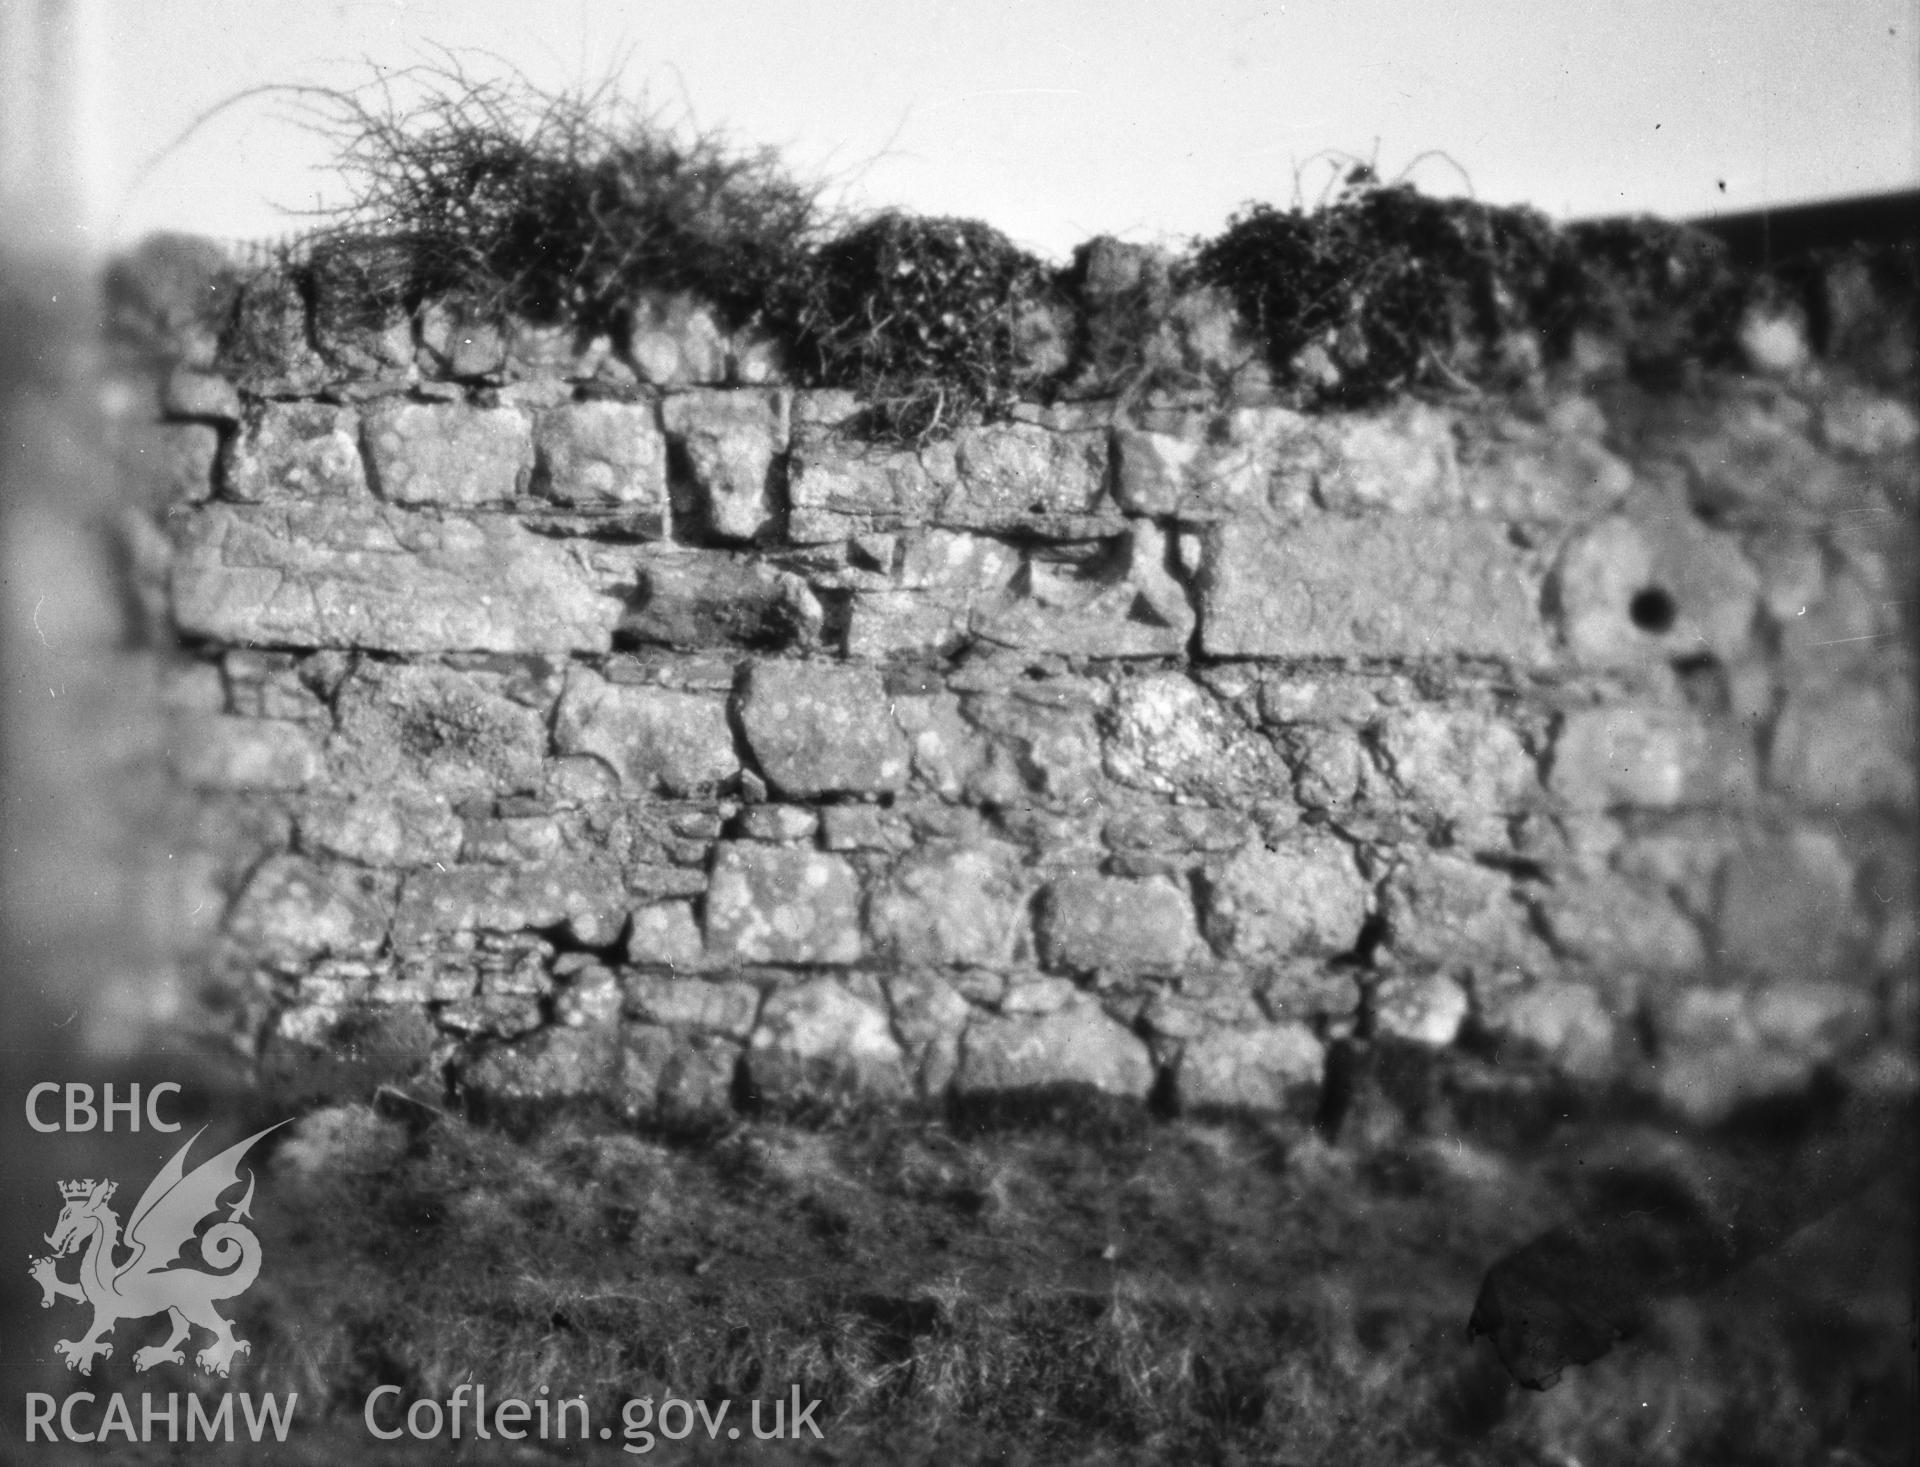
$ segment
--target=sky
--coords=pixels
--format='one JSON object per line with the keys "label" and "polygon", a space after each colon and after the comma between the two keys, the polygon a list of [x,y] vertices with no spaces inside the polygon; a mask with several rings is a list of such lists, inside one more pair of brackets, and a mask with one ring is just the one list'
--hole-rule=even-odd
{"label": "sky", "polygon": [[1558,219],[1638,210],[1687,216],[1920,184],[1920,0],[1323,0],[1283,5],[1214,0],[404,0],[80,0],[95,63],[84,104],[89,239],[118,246],[160,227],[252,239],[300,228],[298,211],[339,201],[330,141],[312,129],[299,92],[249,90],[272,86],[354,86],[450,55],[478,73],[513,67],[544,89],[591,86],[611,78],[664,117],[724,130],[743,144],[771,145],[843,204],[984,218],[1025,246],[1059,259],[1096,233],[1171,244],[1216,231],[1246,202],[1318,198],[1342,156],[1374,160],[1382,176],[1407,175],[1428,191],[1535,205]]}

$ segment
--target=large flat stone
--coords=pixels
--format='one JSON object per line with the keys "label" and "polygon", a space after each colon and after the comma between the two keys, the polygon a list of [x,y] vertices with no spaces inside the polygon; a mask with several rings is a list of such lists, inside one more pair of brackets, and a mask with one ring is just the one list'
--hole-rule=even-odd
{"label": "large flat stone", "polygon": [[1016,875],[1013,851],[1003,847],[944,845],[921,849],[901,862],[874,895],[869,905],[868,927],[880,955],[895,964],[934,967],[965,965],[1003,966],[1011,959],[1017,934],[1024,928],[1028,891]]}
{"label": "large flat stone", "polygon": [[779,389],[760,391],[696,391],[670,395],[661,407],[666,429],[682,458],[691,487],[695,530],[720,540],[748,541],[772,525],[777,511],[772,485],[774,460],[787,448],[790,393]]}
{"label": "large flat stone", "polygon": [[706,902],[706,934],[710,954],[724,960],[789,964],[853,964],[863,949],[858,919],[859,890],[852,867],[840,857],[810,851],[748,843],[727,843],[717,849]]}
{"label": "large flat stone", "polygon": [[509,696],[502,676],[432,664],[385,664],[368,659],[343,681],[336,696],[336,731],[329,748],[334,780],[352,789],[393,793],[422,785],[451,799],[487,798],[537,790],[543,777],[548,740],[546,707]]}
{"label": "large flat stone", "polygon": [[464,932],[514,933],[564,925],[575,940],[597,947],[618,937],[631,904],[618,871],[608,866],[567,863],[541,868],[514,869],[488,866],[464,866],[414,872],[403,883],[392,930],[395,947],[426,947]]}
{"label": "large flat stone", "polygon": [[1042,956],[1050,968],[1072,972],[1177,972],[1198,941],[1192,906],[1186,892],[1165,878],[1132,879],[1095,875],[1075,875],[1058,880],[1048,888],[1041,909],[1038,934]]}
{"label": "large flat stone", "polygon": [[358,418],[352,409],[316,403],[266,403],[251,411],[227,448],[221,474],[221,490],[226,499],[248,503],[278,500],[329,500],[365,496],[369,487],[358,443]]}
{"label": "large flat stone", "polygon": [[539,493],[562,503],[588,506],[614,504],[655,509],[664,523],[667,507],[666,446],[650,405],[610,402],[560,404],[541,413],[534,428],[535,470],[534,483]]}
{"label": "large flat stone", "polygon": [[1134,788],[1223,806],[1243,808],[1266,801],[1290,799],[1291,779],[1284,760],[1271,741],[1249,727],[1192,679],[1177,673],[1158,673],[1121,683],[1103,720],[1105,769],[1112,777]]}
{"label": "large flat stone", "polygon": [[1145,1043],[1107,1015],[1095,1002],[1075,994],[1064,1006],[1042,1016],[1013,1015],[977,1018],[964,1035],[954,1089],[976,1095],[1068,1085],[1086,1086],[1109,1094],[1144,1099],[1153,1083],[1153,1070]]}
{"label": "large flat stone", "polygon": [[1539,611],[1539,572],[1533,556],[1512,544],[1503,525],[1410,515],[1357,519],[1242,518],[1213,526],[1208,533],[1201,587],[1201,640],[1209,655],[1268,657],[1483,657],[1532,662],[1541,656],[1543,640]]}
{"label": "large flat stone", "polygon": [[477,650],[507,652],[607,652],[625,600],[618,587],[634,573],[610,551],[593,552],[537,535],[507,518],[441,519],[362,502],[277,506],[208,506],[183,522],[169,587],[175,619],[181,633],[218,642],[303,647],[353,647],[407,653]]}
{"label": "large flat stone", "polygon": [[818,978],[775,992],[768,998],[745,1057],[749,1075],[761,1099],[787,1103],[810,1095],[852,1092],[899,1100],[911,1089],[905,1054],[892,1033],[884,1007],[863,1001],[835,978]]}
{"label": "large flat stone", "polygon": [[740,695],[740,718],[750,750],[775,791],[791,798],[810,798],[832,793],[875,793],[899,790],[904,784],[909,770],[909,750],[904,736],[893,721],[881,676],[871,669],[823,663],[766,661],[753,664]]}
{"label": "large flat stone", "polygon": [[614,685],[586,669],[571,669],[554,723],[554,745],[561,754],[590,754],[605,760],[628,790],[681,797],[708,791],[739,772],[723,694],[687,691],[657,687]]}
{"label": "large flat stone", "polygon": [[1350,848],[1330,837],[1312,836],[1280,846],[1249,845],[1209,875],[1205,884],[1206,931],[1215,948],[1225,956],[1244,961],[1262,961],[1298,953],[1324,955],[1349,951],[1358,940],[1367,912],[1370,894]]}
{"label": "large flat stone", "polygon": [[829,433],[804,432],[796,443],[790,466],[790,535],[801,544],[835,540],[868,531],[931,525],[953,529],[1050,534],[1063,538],[1089,538],[1121,528],[1118,509],[1106,492],[1106,435],[1092,431],[1062,432],[1016,423],[962,429],[953,439],[918,450],[885,450]]}
{"label": "large flat stone", "polygon": [[532,442],[529,423],[522,413],[508,408],[483,409],[463,404],[396,403],[381,407],[366,418],[363,431],[374,490],[388,503],[468,508],[510,502],[525,494],[532,466]]}
{"label": "large flat stone", "polygon": [[1325,1067],[1325,1046],[1304,1023],[1288,1023],[1247,1029],[1213,1029],[1183,1044],[1176,1085],[1182,1107],[1191,1112],[1310,1113],[1317,1103]]}
{"label": "large flat stone", "polygon": [[256,957],[298,962],[327,955],[360,958],[372,957],[386,940],[392,908],[392,879],[284,854],[267,859],[256,871],[236,901],[227,923],[227,934]]}

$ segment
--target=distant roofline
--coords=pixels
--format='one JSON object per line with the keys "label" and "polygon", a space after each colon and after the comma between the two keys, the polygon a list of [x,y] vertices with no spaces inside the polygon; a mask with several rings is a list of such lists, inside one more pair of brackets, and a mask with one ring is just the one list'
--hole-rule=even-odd
{"label": "distant roofline", "polygon": [[1859,243],[1893,244],[1905,241],[1920,242],[1920,187],[1878,193],[1835,197],[1733,212],[1693,216],[1682,221],[1723,240],[1737,264],[1760,265],[1815,250]]}

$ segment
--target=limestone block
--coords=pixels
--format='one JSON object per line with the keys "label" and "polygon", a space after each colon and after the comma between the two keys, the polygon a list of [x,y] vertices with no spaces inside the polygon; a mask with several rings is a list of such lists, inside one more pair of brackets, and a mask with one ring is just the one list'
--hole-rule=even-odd
{"label": "limestone block", "polygon": [[624,926],[631,901],[618,871],[610,865],[594,863],[559,863],[544,867],[513,868],[462,866],[417,870],[406,877],[401,887],[393,927],[395,947],[426,947],[445,941],[451,934],[471,932],[512,933],[563,926],[581,944],[600,947],[614,940]]}
{"label": "limestone block", "polygon": [[929,972],[890,972],[883,977],[894,1032],[902,1045],[921,1096],[933,1099],[946,1091],[958,1069],[961,1038],[975,1013],[972,1007],[947,978]]}
{"label": "limestone block", "polygon": [[1388,975],[1375,985],[1370,999],[1377,1034],[1427,1048],[1444,1048],[1454,1043],[1470,1010],[1469,996],[1456,981],[1442,973],[1399,973]]}
{"label": "limestone block", "polygon": [[1841,387],[1830,392],[1819,405],[1817,422],[1821,441],[1826,446],[1841,453],[1867,458],[1904,452],[1920,440],[1920,418],[1909,403],[1855,387]]}
{"label": "limestone block", "polygon": [[1796,830],[1785,839],[1746,846],[1731,855],[1723,871],[1715,924],[1715,958],[1733,972],[1789,979],[1818,979],[1835,975],[1862,934],[1861,918],[1853,899],[1853,867],[1841,844],[1828,832]]}
{"label": "limestone block", "polygon": [[1466,968],[1485,973],[1544,973],[1552,968],[1551,956],[1534,932],[1528,911],[1505,874],[1456,855],[1424,851],[1395,871],[1384,886],[1383,903],[1388,943],[1395,958],[1415,966]]}
{"label": "limestone block", "polygon": [[238,649],[227,652],[221,661],[230,712],[247,717],[319,724],[331,720],[329,707],[305,678],[299,661],[293,654],[260,652]]}
{"label": "limestone block", "polygon": [[1743,1104],[1805,1090],[1820,1056],[1810,1052],[1797,1053],[1764,1042],[1755,1026],[1747,994],[1737,989],[1689,988],[1676,993],[1654,1016],[1662,1053],[1656,1085],[1664,1105],[1697,1124],[1708,1125],[1721,1121]]}
{"label": "limestone block", "polygon": [[945,454],[937,450],[925,455],[937,465],[936,474],[948,486],[938,510],[938,522],[954,528],[1005,529],[1036,521],[1044,522],[1113,513],[1106,496],[1107,448],[1104,433],[1051,431],[1014,422],[961,429],[951,442],[951,477],[946,470]]}
{"label": "limestone block", "polygon": [[616,1108],[631,1120],[660,1122],[670,1126],[710,1127],[726,1119],[731,1112],[741,1053],[738,1044],[718,1037],[678,1036],[655,1026],[625,1025],[619,1077],[615,1087]]}
{"label": "limestone block", "polygon": [[1085,658],[1158,657],[1184,656],[1196,620],[1184,586],[1167,571],[1166,536],[1148,521],[1136,521],[1102,547],[1100,556],[1060,570],[1039,555],[1028,553],[1019,574],[994,597],[975,600],[965,623],[974,638],[1019,650]]}
{"label": "limestone block", "polygon": [[819,830],[822,813],[805,806],[789,804],[752,804],[742,809],[736,821],[735,833],[743,839],[777,842],[811,842]]}
{"label": "limestone block", "polygon": [[763,1099],[779,1102],[845,1091],[885,1099],[904,1099],[911,1089],[904,1051],[894,1037],[884,1008],[861,1000],[836,979],[822,977],[770,994],[745,1055],[753,1086]]}
{"label": "limestone block", "polygon": [[1290,732],[1284,738],[1295,763],[1295,791],[1298,801],[1308,809],[1344,811],[1368,792],[1373,777],[1370,760],[1359,736],[1349,728],[1304,728]]}
{"label": "limestone block", "polygon": [[1668,808],[1687,802],[1709,747],[1705,729],[1691,710],[1661,707],[1619,706],[1577,711],[1566,716],[1555,737],[1548,784],[1555,795],[1580,809],[1607,809],[1619,807]]}
{"label": "limestone block", "polygon": [[288,855],[275,855],[262,862],[236,900],[227,920],[227,934],[253,957],[267,961],[296,962],[321,956],[372,957],[384,946],[393,909],[392,880]]}
{"label": "limestone block", "polygon": [[930,530],[907,536],[863,536],[856,553],[880,556],[874,568],[885,575],[855,586],[849,614],[846,652],[852,657],[870,661],[919,650],[950,651],[965,637],[975,606],[999,601],[1027,561],[1017,548],[997,539],[960,532]]}
{"label": "limestone block", "polygon": [[1485,522],[1401,516],[1380,519],[1232,520],[1209,529],[1201,587],[1201,641],[1206,654],[1218,656],[1490,657],[1523,662],[1538,660],[1542,651],[1537,570],[1530,555],[1511,544],[1503,526]]}
{"label": "limestone block", "polygon": [[1879,684],[1862,683],[1801,689],[1790,696],[1775,726],[1767,775],[1774,788],[1805,806],[1853,811],[1879,805],[1910,810],[1915,802],[1915,702],[1909,682],[1896,678]]}
{"label": "limestone block", "polygon": [[664,964],[673,968],[698,967],[704,955],[703,942],[691,903],[683,901],[645,903],[634,911],[627,946],[628,962],[636,964]]}
{"label": "limestone block", "polygon": [[816,432],[798,432],[789,464],[789,537],[797,543],[808,544],[845,539],[868,530],[932,524],[940,490],[917,453],[885,450]]}
{"label": "limestone block", "polygon": [[1599,666],[1625,666],[1707,652],[1730,664],[1748,654],[1762,580],[1732,535],[1708,529],[1686,515],[1646,524],[1616,515],[1578,534],[1565,547],[1549,583],[1566,647],[1580,661]]}
{"label": "limestone block", "polygon": [[668,510],[666,446],[650,404],[603,402],[565,403],[539,412],[533,430],[534,467],[533,482],[536,493],[563,504],[591,507],[612,504],[653,510],[663,528]]}
{"label": "limestone block", "polygon": [[1086,1086],[1108,1094],[1144,1100],[1155,1078],[1146,1045],[1091,1000],[1077,995],[1061,1007],[1045,1015],[985,1016],[975,1018],[962,1039],[960,1062],[952,1084],[959,1093],[978,1095],[1064,1085]]}
{"label": "limestone block", "polygon": [[1140,805],[1109,805],[1103,833],[1107,848],[1113,852],[1168,853],[1232,852],[1245,843],[1251,832],[1251,823],[1244,811],[1189,805],[1152,803]]}
{"label": "limestone block", "polygon": [[919,783],[946,800],[958,800],[968,785],[985,771],[988,755],[986,740],[962,715],[960,699],[949,692],[918,696],[896,696],[892,701],[894,718],[910,745],[913,776]]}
{"label": "limestone block", "polygon": [[1028,892],[1017,873],[1014,851],[1005,847],[941,843],[924,845],[894,867],[873,894],[868,907],[868,929],[878,956],[890,963],[938,968],[963,965],[1004,966],[1012,959],[1024,933]]}
{"label": "limestone block", "polygon": [[455,508],[506,505],[526,495],[533,462],[531,428],[524,414],[511,408],[481,408],[462,403],[389,402],[369,412],[362,427],[373,489],[386,502],[410,507],[425,505]]}
{"label": "limestone block", "polygon": [[570,954],[555,964],[554,976],[563,983],[552,999],[552,1020],[557,1024],[578,1028],[608,1026],[618,1021],[622,998],[617,977],[613,970],[600,963],[587,960],[583,966],[561,971],[562,964],[585,958],[580,954]]}
{"label": "limestone block", "polygon": [[790,394],[782,390],[759,391],[706,391],[676,394],[665,399],[662,412],[668,435],[683,457],[694,495],[696,530],[719,540],[751,541],[772,525],[778,510],[773,489],[774,464],[788,446]]}
{"label": "limestone block", "polygon": [[[963,700],[964,719],[986,737],[983,762],[966,769],[963,793],[968,802],[1019,808],[1034,804],[1052,810],[1083,808],[1102,794],[1097,718],[1103,690],[1094,685],[1073,685],[1060,689],[1056,696],[1044,702],[1028,689],[1010,693],[972,695]],[[964,744],[953,752],[964,761],[973,750]],[[1034,690],[1051,684],[1032,684]]]}
{"label": "limestone block", "polygon": [[1310,836],[1278,846],[1250,845],[1207,874],[1204,884],[1204,921],[1207,938],[1222,956],[1243,961],[1262,961],[1299,953],[1336,954],[1352,950],[1367,915],[1370,894],[1349,847],[1329,837]]}
{"label": "limestone block", "polygon": [[1196,468],[1203,447],[1197,434],[1158,432],[1140,428],[1118,427],[1113,431],[1114,495],[1121,508],[1130,514],[1164,516],[1174,514],[1188,497],[1190,480],[1198,477]]}
{"label": "limestone block", "polygon": [[1804,521],[1821,516],[1847,491],[1840,467],[1809,442],[1792,417],[1761,400],[1742,398],[1726,402],[1710,425],[1687,424],[1677,433],[1671,447],[1687,469],[1690,494],[1697,508],[1733,522]]}
{"label": "limestone block", "polygon": [[527,705],[508,696],[501,677],[428,663],[383,664],[370,661],[360,664],[336,694],[336,727],[329,750],[336,778],[366,790],[423,785],[454,800],[537,790],[542,780],[548,739],[546,708]]}
{"label": "limestone block", "polygon": [[1188,524],[1206,523],[1265,509],[1289,512],[1306,509],[1312,502],[1315,468],[1322,442],[1311,419],[1290,410],[1276,407],[1236,407],[1206,418],[1196,415],[1170,425],[1173,431],[1125,427],[1114,430],[1115,498],[1127,513],[1174,517]]}
{"label": "limestone block", "polygon": [[375,788],[347,797],[321,799],[302,804],[295,820],[300,847],[311,854],[326,855],[377,867],[398,867],[453,863],[462,851],[463,827],[444,795],[426,791]]}
{"label": "limestone block", "polygon": [[1309,440],[1296,451],[1293,472],[1304,475],[1314,502],[1339,514],[1385,511],[1402,514],[1444,513],[1460,506],[1461,490],[1451,415],[1419,401],[1406,401],[1374,412],[1331,414],[1310,420]]}
{"label": "limestone block", "polygon": [[1199,941],[1191,903],[1185,891],[1169,880],[1080,875],[1056,880],[1044,891],[1038,928],[1040,952],[1048,968],[1077,973],[1112,972],[1176,973]]}
{"label": "limestone block", "polygon": [[761,562],[723,552],[669,552],[650,554],[638,570],[639,589],[634,603],[620,619],[618,630],[623,640],[691,649],[742,646],[764,651],[806,647],[816,642],[823,620],[822,608],[803,579]]}
{"label": "limestone block", "polygon": [[466,519],[410,514],[366,501],[304,505],[210,505],[183,522],[169,586],[174,618],[182,634],[218,642],[296,647],[354,647],[401,653],[477,650],[504,652],[608,652],[623,603],[618,588],[632,573],[502,518]]}
{"label": "limestone block", "polygon": [[321,771],[321,756],[316,736],[302,724],[284,721],[230,716],[195,719],[178,728],[173,751],[175,772],[186,785],[213,788],[269,790],[298,790],[311,783]]}
{"label": "limestone block", "polygon": [[1481,711],[1424,706],[1396,712],[1381,722],[1378,744],[1390,772],[1410,800],[1426,810],[1452,821],[1506,815],[1522,807],[1538,789],[1534,763],[1513,726]]}
{"label": "limestone block", "polygon": [[547,862],[564,854],[566,840],[559,821],[553,816],[533,814],[527,815],[470,817],[466,820],[459,858],[471,863],[521,864]]}
{"label": "limestone block", "polygon": [[706,900],[705,926],[709,954],[721,960],[791,964],[848,964],[858,961],[863,950],[858,918],[859,891],[854,871],[842,858],[822,853],[751,843],[724,843],[717,847]]}
{"label": "limestone block", "polygon": [[1487,1023],[1509,1041],[1552,1062],[1557,1070],[1577,1079],[1602,1080],[1616,1069],[1619,1041],[1614,1020],[1599,992],[1588,984],[1546,981],[1507,994],[1494,1013],[1487,1015]]}
{"label": "limestone block", "polygon": [[613,360],[610,340],[605,334],[590,334],[573,325],[561,323],[539,324],[518,317],[504,323],[506,367],[508,375],[529,383],[562,385],[594,380],[632,383],[632,371],[624,364]]}
{"label": "limestone block", "polygon": [[1588,403],[1577,399],[1558,405],[1545,424],[1529,424],[1504,416],[1464,450],[1460,473],[1460,495],[1468,511],[1509,521],[1546,522],[1587,522],[1616,508],[1632,492],[1633,471],[1599,442],[1606,425]]}
{"label": "limestone block", "polygon": [[1308,1114],[1317,1106],[1325,1067],[1325,1047],[1304,1024],[1287,1023],[1246,1029],[1212,1029],[1186,1042],[1181,1049],[1177,1079],[1179,1101],[1186,1112],[1286,1113]]}
{"label": "limestone block", "polygon": [[724,695],[659,687],[614,685],[587,669],[572,668],[552,727],[554,747],[563,754],[588,754],[604,760],[618,774],[622,787],[633,793],[661,793],[678,798],[709,792],[739,772]]}
{"label": "limestone block", "polygon": [[681,1032],[717,1033],[744,1041],[753,1030],[761,1008],[761,992],[753,985],[738,981],[712,981],[676,975],[670,976],[643,972],[628,975],[624,987],[624,1010],[628,1015]]}
{"label": "limestone block", "polygon": [[499,321],[468,302],[445,297],[427,302],[419,314],[419,331],[423,372],[459,379],[482,378],[499,374],[506,365],[506,336]]}
{"label": "limestone block", "polygon": [[1772,527],[1750,536],[1746,548],[1761,580],[1760,601],[1765,612],[1786,633],[1823,599],[1827,579],[1818,538],[1811,532],[1790,527]]}
{"label": "limestone block", "polygon": [[585,1100],[603,1095],[616,1079],[620,1057],[620,1040],[615,1032],[604,1027],[549,1027],[516,1043],[490,1045],[460,1069],[459,1089],[483,1108]]}
{"label": "limestone block", "polygon": [[1104,765],[1111,777],[1133,788],[1231,807],[1246,807],[1266,801],[1290,798],[1291,779],[1281,753],[1263,735],[1249,727],[1191,679],[1178,673],[1157,673],[1120,683],[1102,720]]}
{"label": "limestone block", "polygon": [[749,750],[774,791],[788,798],[805,799],[833,793],[876,793],[899,790],[906,781],[910,759],[906,740],[889,713],[889,701],[879,674],[866,668],[824,663],[759,661],[752,664],[739,696],[739,714]]}
{"label": "limestone block", "polygon": [[353,409],[309,402],[291,403],[267,402],[254,407],[230,443],[220,476],[222,498],[243,503],[289,500],[332,501],[366,497],[368,486],[360,449],[358,416]]}
{"label": "limestone block", "polygon": [[1121,529],[1119,513],[1105,492],[1106,441],[1099,432],[1050,430],[1032,424],[1008,423],[961,429],[952,439],[916,450],[887,450],[810,428],[797,433],[789,471],[790,535],[799,544],[844,539],[863,532],[931,525],[950,529],[1029,533],[1085,539]]}
{"label": "limestone block", "polygon": [[1663,892],[1610,876],[1557,880],[1536,899],[1548,939],[1555,951],[1609,973],[1696,974],[1705,966],[1706,948],[1698,929]]}
{"label": "limestone block", "polygon": [[687,292],[642,291],[632,301],[629,328],[631,365],[643,381],[665,387],[726,383],[730,358],[728,336],[712,306]]}
{"label": "limestone block", "polygon": [[441,1029],[469,1040],[494,1038],[515,1039],[539,1031],[546,1023],[545,1004],[537,993],[491,993],[475,995],[445,1002],[435,1011],[434,1021]]}

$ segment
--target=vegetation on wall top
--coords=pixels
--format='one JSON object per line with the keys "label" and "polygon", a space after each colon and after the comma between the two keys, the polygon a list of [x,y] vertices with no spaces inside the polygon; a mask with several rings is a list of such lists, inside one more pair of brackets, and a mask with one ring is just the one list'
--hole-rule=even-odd
{"label": "vegetation on wall top", "polygon": [[[1016,398],[1189,390],[1211,379],[1169,358],[1164,323],[1203,297],[1232,312],[1266,366],[1265,390],[1294,405],[1361,404],[1401,391],[1508,387],[1569,356],[1583,332],[1612,342],[1630,369],[1733,356],[1743,315],[1756,302],[1795,307],[1819,327],[1819,271],[1739,271],[1713,236],[1665,220],[1627,219],[1557,226],[1533,209],[1427,196],[1358,164],[1318,207],[1252,205],[1180,256],[1155,258],[1152,291],[1128,304],[1090,288],[1086,246],[1072,267],[1054,268],[979,221],[884,213],[854,218],[823,206],[820,188],[797,179],[773,153],[670,127],[605,91],[549,94],[522,80],[475,81],[456,68],[424,72],[411,102],[390,91],[329,93],[325,111],[353,202],[282,262],[310,301],[321,272],[331,313],[363,303],[369,324],[438,297],[458,297],[466,311],[566,324],[621,340],[642,293],[684,293],[710,302],[730,329],[755,331],[778,342],[797,381],[856,390],[870,406],[863,426],[876,437],[914,440],[1005,410]],[[1907,306],[1918,296],[1914,250],[1872,264]]]}

